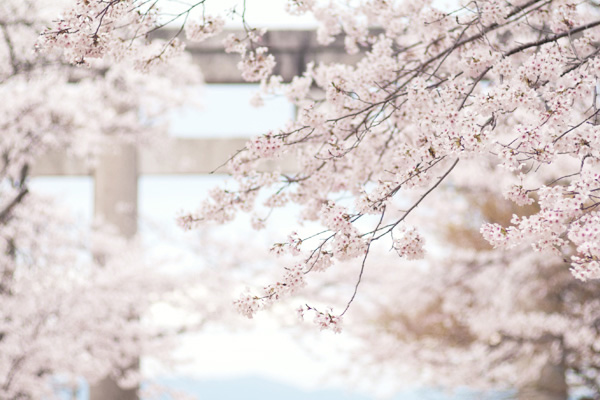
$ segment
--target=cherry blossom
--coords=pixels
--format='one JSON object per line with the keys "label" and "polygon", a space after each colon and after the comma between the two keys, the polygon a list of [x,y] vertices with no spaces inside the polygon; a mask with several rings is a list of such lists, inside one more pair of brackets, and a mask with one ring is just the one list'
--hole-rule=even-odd
{"label": "cherry blossom", "polygon": [[393,241],[393,246],[400,256],[410,260],[423,258],[424,254],[424,240],[418,233],[414,227],[408,227],[402,226],[396,236],[399,237]]}
{"label": "cherry blossom", "polygon": [[185,31],[187,39],[194,42],[199,42],[216,35],[217,34],[222,31],[225,21],[223,18],[217,17],[206,17],[200,22],[196,21],[192,22],[187,22],[185,26]]}

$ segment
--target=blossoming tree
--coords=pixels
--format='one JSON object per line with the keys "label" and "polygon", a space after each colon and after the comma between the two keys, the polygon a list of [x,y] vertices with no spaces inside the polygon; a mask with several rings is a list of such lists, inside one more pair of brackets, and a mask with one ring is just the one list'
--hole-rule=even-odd
{"label": "blossoming tree", "polygon": [[[286,126],[253,139],[226,163],[236,187],[215,189],[197,211],[179,218],[185,228],[231,221],[239,211],[254,212],[254,226],[261,228],[272,210],[293,203],[300,206],[299,224],[316,220],[323,229],[291,235],[271,248],[275,254],[290,254],[297,260],[284,268],[282,279],[236,300],[237,309],[249,317],[277,301],[308,290],[306,280],[322,271],[333,275],[342,263],[355,262],[359,267],[352,292],[346,293],[340,309],[323,309],[304,303],[298,310],[300,316],[310,312],[319,327],[340,332],[342,321],[361,288],[362,276],[375,267],[369,260],[378,245],[389,246],[404,260],[419,259],[438,248],[419,211],[426,207],[436,211],[438,230],[453,220],[452,203],[464,198],[463,187],[479,196],[484,192],[502,196],[515,205],[514,217],[500,221],[478,218],[480,235],[494,248],[439,273],[439,287],[454,284],[470,288],[477,301],[467,302],[459,291],[449,291],[443,307],[471,312],[471,327],[460,340],[481,345],[471,349],[491,349],[498,342],[496,363],[505,358],[507,348],[530,342],[529,354],[537,355],[532,337],[561,349],[597,346],[598,328],[594,315],[597,305],[592,301],[556,311],[557,323],[541,318],[535,326],[532,314],[518,322],[512,306],[502,310],[515,316],[510,329],[484,323],[476,311],[480,304],[494,303],[485,289],[499,279],[524,285],[533,293],[550,292],[558,280],[584,294],[600,276],[600,216],[598,212],[600,183],[597,89],[600,66],[599,52],[600,14],[595,1],[543,0],[466,0],[452,11],[440,10],[430,1],[410,2],[383,0],[290,0],[286,2],[290,14],[312,13],[319,23],[318,40],[326,45],[342,34],[348,53],[364,52],[357,64],[307,64],[305,73],[286,83],[271,73],[276,61],[260,43],[262,31],[252,28],[241,13],[246,35],[227,37],[224,50],[241,54],[239,68],[247,81],[261,81],[263,96],[284,95],[299,108],[297,118]],[[180,46],[175,37],[151,56],[139,59],[131,41],[161,25],[159,2],[81,0],[42,36],[42,46],[62,48],[73,63],[86,63],[96,58],[110,59],[135,58],[139,68],[159,62]],[[176,15],[190,40],[201,40],[215,34],[223,27],[223,18],[204,14],[194,20],[190,13],[206,5],[200,0]],[[567,360],[581,356],[555,350],[537,360],[565,357],[561,365],[587,379],[597,360],[576,365]],[[294,156],[299,166],[296,173],[264,172],[259,166],[263,160]],[[560,335],[575,320],[584,325],[585,338]],[[432,365],[440,362],[435,353],[423,355]],[[134,31],[123,41],[123,25]],[[548,279],[540,279],[541,268],[550,270]],[[595,349],[580,359],[595,360]],[[571,271],[571,281],[563,281],[565,271]],[[388,274],[378,273],[380,280],[388,281]],[[464,352],[477,361],[477,353]],[[494,264],[495,268],[470,268]],[[561,295],[576,296],[562,289]]]}
{"label": "blossoming tree", "polygon": [[39,34],[57,13],[56,4],[21,0],[1,2],[0,10],[0,127],[0,305],[0,399],[53,399],[57,388],[70,387],[81,377],[93,382],[109,375],[125,386],[136,386],[139,381],[136,371],[128,368],[142,353],[159,355],[178,328],[160,326],[148,320],[148,314],[155,301],[171,302],[173,292],[183,287],[181,277],[170,277],[160,273],[148,274],[148,265],[134,243],[128,243],[101,227],[91,230],[81,226],[70,213],[30,187],[30,167],[41,154],[58,149],[89,160],[91,166],[99,154],[123,143],[140,143],[149,141],[159,130],[147,122],[179,103],[182,94],[168,88],[198,81],[199,73],[185,58],[173,59],[173,64],[150,70],[145,74],[135,72],[125,63],[116,64],[100,61],[86,69],[76,68],[60,54],[34,51]]}

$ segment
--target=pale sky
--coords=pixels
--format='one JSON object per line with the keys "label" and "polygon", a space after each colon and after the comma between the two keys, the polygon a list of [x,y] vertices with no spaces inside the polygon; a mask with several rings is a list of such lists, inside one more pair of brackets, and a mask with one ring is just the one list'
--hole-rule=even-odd
{"label": "pale sky", "polygon": [[[288,120],[294,116],[294,106],[283,97],[278,97],[265,100],[265,107],[256,108],[250,105],[250,100],[253,94],[259,90],[259,84],[232,85],[224,84],[204,85],[197,90],[198,101],[202,104],[200,112],[195,108],[185,108],[173,115],[170,131],[174,136],[185,137],[248,137],[265,133],[271,129],[275,130],[283,126]],[[235,118],[232,118],[232,110],[235,110]]]}
{"label": "pale sky", "polygon": [[[311,14],[307,14],[300,16],[292,16],[285,11],[285,5],[288,0],[246,0],[246,20],[254,27],[265,27],[269,29],[313,29],[317,26],[317,22]],[[206,14],[219,15],[226,18],[226,27],[235,28],[242,26],[238,17],[232,19],[228,17],[228,11],[234,9],[240,13],[243,9],[244,0],[206,0]],[[460,2],[459,0],[434,0],[433,5],[443,10],[454,10]],[[165,6],[169,3],[164,3],[163,9],[168,9],[172,8],[171,12],[175,13],[183,11],[185,7],[177,1]],[[198,7],[192,15],[200,15],[202,8]],[[317,2],[327,4],[328,0],[317,0]]]}

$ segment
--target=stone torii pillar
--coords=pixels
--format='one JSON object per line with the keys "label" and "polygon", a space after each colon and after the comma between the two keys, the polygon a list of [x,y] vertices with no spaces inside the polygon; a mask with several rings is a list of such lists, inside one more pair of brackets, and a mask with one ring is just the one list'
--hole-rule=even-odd
{"label": "stone torii pillar", "polygon": [[[117,228],[118,232],[125,238],[132,238],[137,232],[138,176],[138,163],[137,150],[135,144],[122,144],[113,152],[108,152],[100,157],[94,176],[94,214],[104,222]],[[138,388],[126,389],[121,389],[113,379],[107,377],[90,387],[90,400],[138,400]],[[130,368],[139,368],[139,359]]]}

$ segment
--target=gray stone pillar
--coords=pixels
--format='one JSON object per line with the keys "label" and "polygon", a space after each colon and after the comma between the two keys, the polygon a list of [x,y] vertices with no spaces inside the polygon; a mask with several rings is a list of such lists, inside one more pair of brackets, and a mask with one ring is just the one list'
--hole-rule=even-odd
{"label": "gray stone pillar", "polygon": [[95,216],[100,218],[105,222],[116,227],[121,235],[127,238],[133,237],[137,232],[137,196],[138,164],[136,147],[131,144],[122,145],[115,151],[101,156],[94,175],[95,180],[94,207]]}
{"label": "gray stone pillar", "polygon": [[[100,218],[104,222],[116,227],[119,233],[126,238],[132,238],[137,232],[138,169],[136,145],[126,144],[120,146],[116,151],[105,154],[100,159],[95,171],[94,206],[95,216]],[[121,389],[114,380],[107,377],[90,388],[90,400],[138,400],[138,388],[128,389]],[[132,368],[139,368],[139,362],[135,362]]]}

